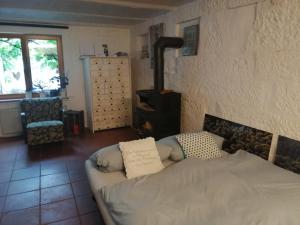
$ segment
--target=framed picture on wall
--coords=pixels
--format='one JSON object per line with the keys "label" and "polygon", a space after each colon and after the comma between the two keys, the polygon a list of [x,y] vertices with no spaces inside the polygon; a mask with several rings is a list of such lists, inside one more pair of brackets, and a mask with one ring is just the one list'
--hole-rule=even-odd
{"label": "framed picture on wall", "polygon": [[199,37],[199,24],[195,24],[193,25],[187,26],[183,28],[183,33],[184,45],[181,51],[182,56],[188,56],[197,55],[198,51]]}
{"label": "framed picture on wall", "polygon": [[180,56],[193,56],[198,54],[199,43],[200,33],[200,17],[198,17],[185,21],[180,22],[176,25],[177,35],[177,36],[182,37],[184,40],[184,44],[183,46],[178,52]]}

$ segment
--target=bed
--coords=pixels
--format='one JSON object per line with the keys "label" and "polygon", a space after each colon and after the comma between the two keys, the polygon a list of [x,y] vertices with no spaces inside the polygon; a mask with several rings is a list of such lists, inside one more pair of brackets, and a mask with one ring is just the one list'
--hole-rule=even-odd
{"label": "bed", "polygon": [[[107,186],[110,186],[127,180],[126,176],[125,176],[124,172],[118,171],[119,172],[106,173],[100,172],[97,168],[95,164],[94,160],[90,159],[86,161],[85,165],[88,178],[92,192],[102,216],[103,219],[106,225],[116,225],[112,218],[106,205],[103,200],[103,199],[100,193],[99,195],[99,190]],[[167,167],[173,164],[174,164],[174,162],[170,160],[165,160],[163,164]]]}
{"label": "bed", "polygon": [[[206,115],[203,129],[226,138],[222,149],[232,154],[225,155],[220,159],[205,161],[193,157],[175,163],[166,159],[163,163],[167,167],[162,171],[153,175],[127,180],[123,172],[103,173],[98,171],[93,160],[86,160],[86,170],[93,193],[106,225],[152,225],[201,224],[250,225],[254,224],[269,225],[286,224],[295,225],[300,223],[300,176],[290,171],[296,171],[295,165],[299,165],[299,161],[295,162],[295,154],[299,156],[300,151],[284,151],[285,146],[289,146],[289,149],[300,149],[298,142],[289,144],[291,140],[284,138],[279,138],[277,160],[275,164],[282,167],[275,166],[270,162],[266,160],[269,152],[273,134],[210,115]],[[175,146],[172,147],[178,148],[178,143],[174,142],[174,137],[169,137],[159,141]],[[289,163],[283,163],[284,159],[289,159]]]}

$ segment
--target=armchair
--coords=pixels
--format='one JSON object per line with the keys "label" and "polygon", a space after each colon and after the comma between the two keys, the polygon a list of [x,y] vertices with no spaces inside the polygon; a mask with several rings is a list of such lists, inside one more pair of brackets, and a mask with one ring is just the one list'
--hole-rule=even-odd
{"label": "armchair", "polygon": [[64,130],[62,104],[61,98],[56,97],[52,98],[47,98],[27,99],[23,99],[20,104],[21,104],[21,118],[25,139],[26,143],[29,145],[35,145],[63,141],[64,139]]}

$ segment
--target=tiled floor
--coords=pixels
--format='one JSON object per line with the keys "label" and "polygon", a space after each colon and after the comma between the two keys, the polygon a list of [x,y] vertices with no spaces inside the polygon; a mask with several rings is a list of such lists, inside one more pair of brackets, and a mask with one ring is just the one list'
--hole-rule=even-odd
{"label": "tiled floor", "polygon": [[0,214],[1,220],[0,225],[102,225],[103,222],[98,210],[96,204],[92,199],[92,194],[87,179],[84,168],[84,162],[88,156],[101,147],[136,138],[134,131],[128,128],[124,128],[98,132],[93,135],[87,132],[86,134],[80,137],[73,137],[67,138],[63,144],[54,144],[28,149],[22,138],[16,138],[0,139]]}

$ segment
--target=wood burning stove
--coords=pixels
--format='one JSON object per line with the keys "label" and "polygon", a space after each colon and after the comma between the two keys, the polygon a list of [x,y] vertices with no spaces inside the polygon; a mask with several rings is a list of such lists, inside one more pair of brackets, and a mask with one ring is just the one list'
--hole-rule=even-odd
{"label": "wood burning stove", "polygon": [[137,128],[138,134],[142,137],[152,136],[157,140],[170,135],[178,134],[180,131],[180,123],[181,101],[181,94],[170,90],[164,90],[164,54],[165,48],[180,48],[183,44],[183,39],[175,37],[160,37],[154,47],[154,83],[155,89],[151,90],[138,90],[136,93],[138,97],[137,106],[135,112],[135,127]]}

